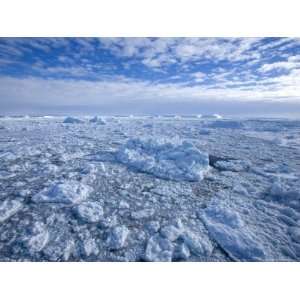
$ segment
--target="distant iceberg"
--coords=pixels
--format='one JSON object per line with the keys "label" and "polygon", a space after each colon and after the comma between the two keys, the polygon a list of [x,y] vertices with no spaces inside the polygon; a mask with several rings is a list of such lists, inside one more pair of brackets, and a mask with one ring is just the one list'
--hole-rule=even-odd
{"label": "distant iceberg", "polygon": [[83,121],[79,119],[72,117],[66,117],[63,122],[64,123],[72,124],[76,124],[83,123]]}
{"label": "distant iceberg", "polygon": [[102,118],[98,116],[96,116],[89,120],[90,123],[93,123],[101,125],[105,125],[106,123],[106,121]]}
{"label": "distant iceberg", "polygon": [[202,119],[222,119],[223,117],[221,115],[217,114],[207,114],[203,115],[198,115],[201,116]]}

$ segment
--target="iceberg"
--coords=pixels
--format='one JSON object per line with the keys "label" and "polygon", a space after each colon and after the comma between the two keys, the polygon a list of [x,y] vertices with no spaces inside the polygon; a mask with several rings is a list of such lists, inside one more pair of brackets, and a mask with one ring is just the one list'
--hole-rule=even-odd
{"label": "iceberg", "polygon": [[98,116],[96,116],[89,120],[90,123],[94,123],[100,125],[105,125],[106,123],[104,119]]}
{"label": "iceberg", "polygon": [[63,122],[63,123],[72,124],[78,124],[83,123],[83,121],[79,119],[72,117],[66,117]]}

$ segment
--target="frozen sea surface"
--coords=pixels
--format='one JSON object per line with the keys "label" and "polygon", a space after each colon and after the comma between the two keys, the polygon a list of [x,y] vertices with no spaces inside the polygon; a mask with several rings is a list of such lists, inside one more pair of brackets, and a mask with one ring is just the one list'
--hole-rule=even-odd
{"label": "frozen sea surface", "polygon": [[284,119],[245,119],[168,117],[129,117],[61,118],[57,117],[13,118],[0,118],[0,261],[300,261],[300,121]]}

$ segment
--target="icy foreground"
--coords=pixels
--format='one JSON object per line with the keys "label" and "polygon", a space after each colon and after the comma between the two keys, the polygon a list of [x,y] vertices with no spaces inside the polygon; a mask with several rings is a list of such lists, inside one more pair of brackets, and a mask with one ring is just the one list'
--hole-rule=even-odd
{"label": "icy foreground", "polygon": [[277,119],[230,120],[223,118],[177,118],[117,117],[104,119],[100,117],[88,118],[1,118],[0,126],[0,261],[7,261],[300,261],[300,121]]}

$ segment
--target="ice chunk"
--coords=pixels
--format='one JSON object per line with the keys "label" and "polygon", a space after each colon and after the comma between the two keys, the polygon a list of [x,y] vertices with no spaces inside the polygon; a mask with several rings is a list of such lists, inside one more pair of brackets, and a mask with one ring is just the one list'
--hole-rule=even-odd
{"label": "ice chunk", "polygon": [[122,209],[126,209],[130,208],[130,207],[129,203],[124,200],[121,200],[119,204],[119,208]]}
{"label": "ice chunk", "polygon": [[113,250],[117,250],[123,248],[125,245],[127,237],[129,233],[129,229],[126,226],[122,225],[121,226],[117,226],[111,229],[108,235],[107,242],[108,248],[112,249]]}
{"label": "ice chunk", "polygon": [[17,200],[11,200],[7,199],[0,203],[0,223],[1,223],[13,216],[16,213],[21,209],[23,205],[21,201]]}
{"label": "ice chunk", "polygon": [[145,255],[146,260],[148,261],[157,262],[164,261],[168,262],[172,261],[173,249],[174,248],[171,242],[167,239],[162,237],[158,234],[156,234],[150,238],[147,244]]}
{"label": "ice chunk", "polygon": [[162,140],[158,140],[150,139],[146,140],[138,139],[129,139],[127,143],[120,148],[116,155],[118,161],[139,171],[151,174],[160,178],[179,181],[181,180],[192,181],[197,181],[202,180],[204,176],[209,170],[209,163],[208,154],[200,151],[191,144],[185,141],[181,142]]}
{"label": "ice chunk", "polygon": [[161,235],[170,240],[170,241],[174,241],[182,234],[184,229],[182,224],[181,221],[182,220],[177,220],[174,225],[169,225],[162,227],[160,231]]}
{"label": "ice chunk", "polygon": [[298,227],[290,227],[289,230],[289,232],[293,241],[300,244],[300,228]]}
{"label": "ice chunk", "polygon": [[184,243],[194,255],[204,257],[209,257],[213,251],[213,247],[212,243],[208,237],[204,234],[196,233],[192,231],[188,230],[187,230],[182,234],[182,238],[184,241]]}
{"label": "ice chunk", "polygon": [[84,241],[84,246],[83,246],[85,254],[88,256],[93,255],[91,254],[98,255],[99,253],[99,249],[97,244],[95,240],[91,238],[89,238]]}
{"label": "ice chunk", "polygon": [[237,212],[233,211],[229,207],[222,205],[216,201],[213,202],[204,212],[203,219],[211,237],[211,238],[215,240],[231,258],[241,261],[258,261],[265,260],[266,256],[264,250],[259,243],[255,239],[252,232],[249,231]]}
{"label": "ice chunk", "polygon": [[18,157],[15,153],[9,152],[3,152],[5,153],[0,153],[0,159],[4,159],[2,160],[9,161],[16,160]]}
{"label": "ice chunk", "polygon": [[89,120],[90,123],[95,123],[101,125],[105,125],[106,123],[104,119],[98,116],[96,116]]}
{"label": "ice chunk", "polygon": [[49,202],[54,203],[75,204],[81,202],[87,199],[91,191],[90,187],[80,182],[73,180],[63,182],[55,183],[49,187],[44,189],[33,197],[32,199],[34,202],[45,203]]}
{"label": "ice chunk", "polygon": [[17,174],[9,172],[4,170],[0,170],[0,179],[8,179],[15,176]]}
{"label": "ice chunk", "polygon": [[145,226],[146,230],[151,234],[152,234],[156,233],[159,229],[160,228],[160,224],[159,221],[152,221],[148,222]]}
{"label": "ice chunk", "polygon": [[30,252],[38,252],[42,250],[46,245],[49,239],[49,232],[48,232],[46,227],[45,224],[44,224],[40,222],[36,222],[34,225],[33,231],[34,235],[29,239],[28,244],[28,245]]}
{"label": "ice chunk", "polygon": [[80,218],[87,222],[92,222],[90,223],[99,222],[103,217],[103,209],[101,204],[97,202],[84,202],[80,204],[79,204],[77,208],[77,211]]}
{"label": "ice chunk", "polygon": [[139,219],[148,218],[154,215],[155,211],[153,208],[145,208],[147,209],[140,210],[135,212],[135,211],[131,213],[131,217],[134,219]]}
{"label": "ice chunk", "polygon": [[184,243],[179,245],[175,248],[174,253],[174,257],[178,259],[187,260],[190,256],[190,251],[188,247],[188,246]]}
{"label": "ice chunk", "polygon": [[72,124],[76,124],[83,123],[83,121],[77,118],[71,117],[66,117],[63,122],[64,123]]}

